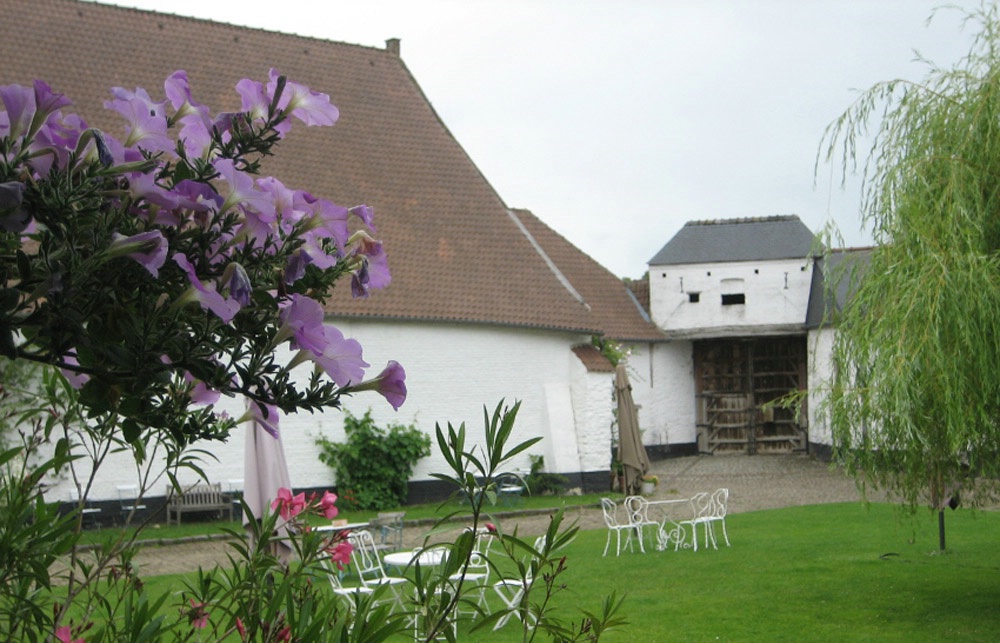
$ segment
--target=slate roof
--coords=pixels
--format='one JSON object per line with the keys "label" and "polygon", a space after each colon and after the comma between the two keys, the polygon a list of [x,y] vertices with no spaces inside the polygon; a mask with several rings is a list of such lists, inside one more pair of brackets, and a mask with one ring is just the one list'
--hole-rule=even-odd
{"label": "slate roof", "polygon": [[272,67],[293,80],[330,95],[342,115],[333,128],[308,128],[298,123],[262,169],[293,188],[302,188],[346,206],[367,203],[374,208],[379,237],[384,241],[394,282],[365,300],[352,300],[345,284],[329,303],[328,312],[338,316],[491,324],[642,336],[652,334],[635,307],[604,305],[619,298],[620,280],[613,286],[602,274],[598,284],[584,284],[597,270],[588,257],[546,228],[537,237],[557,243],[548,256],[558,258],[584,302],[566,287],[441,120],[400,57],[398,40],[383,49],[340,43],[157,13],[72,0],[0,0],[0,39],[5,53],[1,83],[28,84],[38,77],[69,97],[89,123],[121,136],[121,120],[101,108],[112,86],[145,87],[154,98],[163,96],[163,80],[176,69],[187,70],[195,99],[219,111],[240,108],[234,85],[244,76],[263,81]]}
{"label": "slate roof", "polygon": [[854,285],[868,267],[873,250],[869,248],[837,249],[817,259],[813,270],[810,294],[807,310],[805,328],[812,329],[836,323],[838,314],[853,293]]}
{"label": "slate roof", "polygon": [[647,263],[652,266],[804,258],[810,256],[814,241],[814,234],[794,214],[768,217],[701,221],[690,221]]}

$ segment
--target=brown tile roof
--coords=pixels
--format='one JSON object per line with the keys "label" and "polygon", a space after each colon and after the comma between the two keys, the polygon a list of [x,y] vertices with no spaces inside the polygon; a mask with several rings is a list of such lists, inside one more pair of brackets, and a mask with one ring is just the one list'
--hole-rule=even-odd
{"label": "brown tile roof", "polygon": [[575,346],[571,349],[584,366],[588,372],[601,372],[612,373],[615,371],[615,367],[608,358],[601,353],[597,348],[591,345],[582,344]]}
{"label": "brown tile roof", "polygon": [[616,340],[635,341],[655,341],[664,339],[663,333],[651,322],[635,296],[623,281],[573,245],[527,210],[517,209],[511,211],[553,264],[550,270],[555,270],[558,278],[562,278],[567,286],[589,310],[606,336]]}
{"label": "brown tile roof", "polygon": [[599,292],[610,284],[602,275],[598,284],[585,283],[601,267],[546,228],[538,237],[558,239],[559,247],[548,252],[559,257],[567,274],[578,268],[585,271],[572,279],[590,309],[566,288],[509,214],[504,203],[445,126],[395,51],[333,42],[156,13],[71,0],[0,0],[0,35],[5,59],[1,82],[27,84],[39,77],[73,100],[78,110],[94,125],[121,135],[120,121],[100,108],[113,86],[144,87],[155,97],[162,96],[162,81],[177,68],[187,70],[195,98],[219,111],[239,109],[234,84],[243,77],[264,80],[272,67],[296,81],[330,95],[342,116],[333,128],[307,128],[299,123],[263,169],[294,188],[302,188],[346,206],[365,203],[374,207],[379,236],[385,243],[393,278],[391,286],[365,300],[351,300],[347,286],[330,301],[329,312],[336,315],[484,323],[630,335],[640,331],[631,311],[619,303],[620,318],[610,306],[620,299],[621,286],[608,293]]}

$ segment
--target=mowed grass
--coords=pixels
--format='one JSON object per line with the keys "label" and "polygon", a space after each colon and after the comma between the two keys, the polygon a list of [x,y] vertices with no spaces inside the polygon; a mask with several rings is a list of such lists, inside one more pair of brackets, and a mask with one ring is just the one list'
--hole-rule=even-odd
{"label": "mowed grass", "polygon": [[[603,638],[610,642],[714,641],[876,641],[881,642],[1000,641],[1000,514],[962,510],[947,513],[948,551],[938,553],[937,516],[925,511],[914,517],[901,517],[893,506],[849,503],[789,508],[732,515],[727,519],[732,548],[626,553],[601,557],[606,535],[604,530],[583,531],[565,551],[569,567],[561,579],[569,586],[555,597],[554,605],[562,618],[578,620],[580,609],[598,611],[603,597],[613,591],[626,595],[622,613],[630,625]],[[521,641],[520,625],[513,619],[501,632],[469,632],[467,626],[460,626],[460,641]],[[180,586],[180,576],[149,579],[158,587]]]}

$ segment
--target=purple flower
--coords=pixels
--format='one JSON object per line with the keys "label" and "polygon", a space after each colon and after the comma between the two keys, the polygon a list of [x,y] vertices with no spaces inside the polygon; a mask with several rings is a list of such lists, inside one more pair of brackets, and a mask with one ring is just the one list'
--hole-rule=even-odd
{"label": "purple flower", "polygon": [[267,116],[270,100],[262,83],[249,79],[242,79],[237,83],[235,88],[241,99],[241,111],[249,114],[252,120],[264,120]]}
{"label": "purple flower", "polygon": [[125,118],[128,135],[124,143],[125,147],[139,147],[151,152],[171,152],[175,146],[167,134],[168,126],[163,103],[154,102],[143,88],[138,88],[133,92],[117,87],[112,89],[113,100],[105,102],[105,107],[115,111]]}
{"label": "purple flower", "polygon": [[237,204],[241,204],[267,217],[273,217],[276,213],[272,194],[256,189],[252,176],[237,169],[232,159],[221,158],[213,161],[213,166],[219,174],[222,183],[220,193],[225,199],[220,209],[220,213]]}
{"label": "purple flower", "polygon": [[354,386],[344,388],[343,393],[351,393],[370,390],[374,390],[383,396],[396,411],[404,403],[407,393],[405,382],[405,370],[397,361],[390,360],[387,365],[377,377]]}
{"label": "purple flower", "polygon": [[[331,103],[328,95],[316,92],[303,85],[287,80],[278,104],[279,109],[284,110],[310,126],[331,126],[339,119],[339,110]],[[277,87],[279,76],[276,70],[270,69],[270,81],[267,86],[268,95],[272,97]]]}
{"label": "purple flower", "polygon": [[0,230],[15,233],[20,233],[26,229],[32,218],[30,213],[23,205],[23,194],[25,190],[25,186],[22,182],[13,181],[0,183]]}
{"label": "purple flower", "polygon": [[252,285],[244,268],[238,263],[234,262],[229,264],[223,274],[222,281],[228,291],[230,296],[234,299],[242,306],[247,306],[250,304],[252,292]]}
{"label": "purple flower", "polygon": [[4,104],[8,120],[8,135],[12,138],[23,136],[27,133],[35,112],[34,94],[31,89],[20,85],[12,85],[0,86],[0,99]]}
{"label": "purple flower", "polygon": [[285,269],[284,282],[287,286],[293,284],[304,276],[306,268],[312,261],[310,255],[300,249],[294,252],[289,258]]}
{"label": "purple flower", "polygon": [[154,278],[158,277],[158,272],[165,262],[168,249],[168,243],[159,230],[152,230],[127,237],[116,232],[112,236],[113,240],[107,252],[109,258],[121,256],[127,256],[141,264]]}
{"label": "purple flower", "polygon": [[373,223],[374,215],[373,209],[369,206],[363,204],[350,208],[349,213],[361,220],[367,227],[373,231],[376,231]]}
{"label": "purple flower", "polygon": [[279,304],[280,310],[279,314],[282,324],[282,328],[279,332],[279,341],[291,336],[293,347],[299,349],[307,350],[318,356],[323,355],[328,341],[326,337],[323,323],[324,313],[321,304],[306,296],[298,294],[292,294],[289,299]]}
{"label": "purple flower", "polygon": [[240,308],[240,304],[236,300],[226,298],[213,289],[209,288],[199,280],[192,265],[182,253],[176,253],[171,259],[187,273],[191,288],[178,300],[177,305],[181,305],[191,301],[197,301],[203,309],[211,312],[227,323],[231,322]]}
{"label": "purple flower", "polygon": [[347,387],[351,382],[361,380],[364,375],[364,369],[370,365],[362,359],[362,346],[357,340],[345,338],[341,331],[331,326],[324,326],[324,335],[326,343],[322,354],[312,354],[311,359],[321,367],[331,379],[340,387]]}
{"label": "purple flower", "polygon": [[[82,388],[90,378],[87,374],[78,372],[69,368],[60,368],[61,372],[73,388],[78,390]],[[64,365],[70,367],[79,365],[75,355],[71,353],[64,356],[62,361]]]}
{"label": "purple flower", "polygon": [[[52,91],[48,84],[36,79],[31,88],[19,85],[0,86],[0,99],[4,104],[8,118],[7,135],[14,138],[31,135],[47,121],[50,116],[65,106],[71,104],[70,100],[63,95]],[[0,127],[0,134],[4,133]]]}
{"label": "purple flower", "polygon": [[279,435],[279,415],[277,407],[255,401],[250,401],[249,417],[274,438],[277,439]]}

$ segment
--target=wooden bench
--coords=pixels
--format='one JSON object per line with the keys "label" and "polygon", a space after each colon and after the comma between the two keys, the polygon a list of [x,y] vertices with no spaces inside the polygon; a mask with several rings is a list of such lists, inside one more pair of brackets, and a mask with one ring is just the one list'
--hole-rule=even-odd
{"label": "wooden bench", "polygon": [[183,490],[180,494],[176,493],[172,486],[168,486],[167,495],[168,499],[166,508],[168,525],[175,521],[180,526],[183,513],[215,511],[221,516],[224,512],[228,513],[229,520],[233,521],[233,505],[231,497],[223,492],[220,483],[211,484],[198,484]]}

